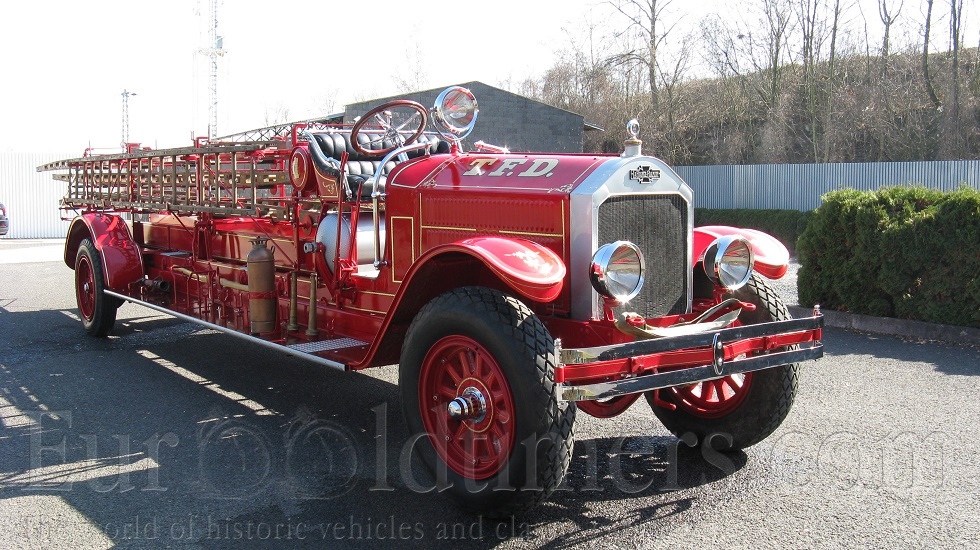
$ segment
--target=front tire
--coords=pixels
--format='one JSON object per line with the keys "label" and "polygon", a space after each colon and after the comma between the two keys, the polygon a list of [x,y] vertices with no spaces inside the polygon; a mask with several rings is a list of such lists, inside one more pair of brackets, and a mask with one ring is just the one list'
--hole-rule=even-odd
{"label": "front tire", "polygon": [[[787,416],[795,399],[798,383],[798,368],[796,363],[749,373],[731,375],[721,379],[646,393],[646,397],[653,411],[668,430],[678,436],[691,433],[697,436],[698,444],[707,444],[720,449],[743,449],[763,440],[774,432]],[[757,305],[754,311],[743,310],[737,320],[744,325],[792,319],[779,297],[761,276],[753,273],[747,284],[733,294],[736,299]],[[669,406],[658,403],[658,397]]]}
{"label": "front tire", "polygon": [[121,305],[121,301],[104,293],[106,279],[100,255],[93,242],[89,239],[84,239],[79,246],[75,262],[75,275],[76,297],[79,313],[83,326],[90,335],[96,337],[105,337],[110,333],[115,323],[117,309]]}
{"label": "front tire", "polygon": [[[415,450],[455,502],[465,509],[482,514],[503,515],[521,512],[550,495],[561,483],[571,461],[575,403],[559,403],[554,378],[555,356],[554,341],[540,320],[521,301],[485,287],[463,287],[438,296],[418,313],[405,338],[399,373],[403,410],[411,434],[416,437]],[[449,412],[450,403],[464,396],[482,404],[476,415],[454,419]]]}

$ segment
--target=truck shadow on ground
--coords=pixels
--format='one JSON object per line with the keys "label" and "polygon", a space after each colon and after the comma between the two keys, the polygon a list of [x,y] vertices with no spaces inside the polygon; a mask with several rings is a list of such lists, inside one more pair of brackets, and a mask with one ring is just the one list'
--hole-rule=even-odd
{"label": "truck shadow on ground", "polygon": [[[149,316],[121,319],[115,339],[89,339],[75,320],[60,310],[18,313],[0,312],[2,328],[20,339],[0,345],[5,418],[20,418],[23,422],[5,422],[0,499],[49,494],[68,503],[91,527],[118,546],[175,546],[203,543],[209,547],[307,545],[357,546],[391,540],[418,546],[494,545],[509,540],[562,546],[582,543],[629,525],[659,521],[692,508],[697,488],[727,476],[746,465],[744,453],[706,455],[667,436],[579,437],[566,482],[544,503],[520,516],[493,520],[463,512],[438,494],[439,490],[407,446],[410,437],[400,411],[396,367],[383,367],[366,374],[337,372],[164,317]],[[56,517],[49,525],[38,519],[37,529],[58,527]]]}

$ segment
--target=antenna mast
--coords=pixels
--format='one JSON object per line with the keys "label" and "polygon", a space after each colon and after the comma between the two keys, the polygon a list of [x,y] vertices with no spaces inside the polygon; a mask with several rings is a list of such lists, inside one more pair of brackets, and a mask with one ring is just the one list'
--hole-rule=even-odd
{"label": "antenna mast", "polygon": [[127,151],[127,145],[129,142],[129,112],[128,105],[129,97],[137,95],[135,92],[130,92],[124,89],[122,93],[122,137],[121,146],[123,151]]}
{"label": "antenna mast", "polygon": [[226,52],[223,48],[223,37],[217,34],[218,26],[218,0],[210,0],[209,47],[198,49],[199,53],[209,58],[211,63],[209,79],[209,117],[208,136],[214,139],[217,135],[217,119],[218,97],[217,85],[218,77],[218,58],[223,56]]}

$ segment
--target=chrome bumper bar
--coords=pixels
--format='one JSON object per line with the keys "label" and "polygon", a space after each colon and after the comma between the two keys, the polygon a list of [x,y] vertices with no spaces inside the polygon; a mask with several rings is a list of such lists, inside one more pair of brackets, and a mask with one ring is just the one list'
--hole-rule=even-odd
{"label": "chrome bumper bar", "polygon": [[811,342],[808,346],[739,359],[724,361],[724,346],[743,340],[821,329],[824,323],[822,314],[808,318],[757,324],[710,331],[698,334],[661,338],[600,347],[559,350],[561,365],[579,364],[633,358],[667,352],[695,348],[711,348],[715,354],[711,364],[596,383],[579,385],[560,384],[560,397],[567,401],[597,400],[723,378],[733,374],[746,373],[823,357],[822,341]]}

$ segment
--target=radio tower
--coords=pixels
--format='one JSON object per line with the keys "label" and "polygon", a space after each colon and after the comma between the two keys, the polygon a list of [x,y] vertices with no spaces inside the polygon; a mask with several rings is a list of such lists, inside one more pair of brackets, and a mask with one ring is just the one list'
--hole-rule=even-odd
{"label": "radio tower", "polygon": [[130,92],[124,89],[122,93],[122,139],[121,146],[124,152],[126,151],[129,140],[129,112],[128,105],[129,97],[137,95],[135,92]]}
{"label": "radio tower", "polygon": [[198,53],[210,58],[209,93],[209,117],[208,136],[214,139],[217,135],[217,119],[218,97],[217,87],[218,75],[218,58],[223,56],[226,52],[223,48],[223,37],[217,34],[218,24],[218,0],[210,0],[209,47],[199,49]]}

